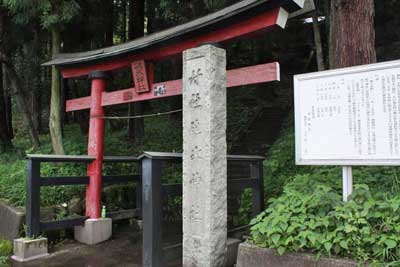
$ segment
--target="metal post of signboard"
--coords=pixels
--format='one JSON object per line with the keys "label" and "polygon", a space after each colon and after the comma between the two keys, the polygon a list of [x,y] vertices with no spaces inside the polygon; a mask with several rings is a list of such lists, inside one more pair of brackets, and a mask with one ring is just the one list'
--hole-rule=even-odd
{"label": "metal post of signboard", "polygon": [[343,193],[343,201],[346,202],[350,199],[349,198],[353,191],[353,184],[352,167],[350,166],[343,166],[342,169],[342,175]]}

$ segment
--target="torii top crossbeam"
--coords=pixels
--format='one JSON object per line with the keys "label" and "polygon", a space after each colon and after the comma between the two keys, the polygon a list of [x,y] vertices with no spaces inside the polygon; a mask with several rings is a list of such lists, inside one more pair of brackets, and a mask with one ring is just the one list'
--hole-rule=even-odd
{"label": "torii top crossbeam", "polygon": [[[100,218],[104,126],[104,106],[161,98],[182,94],[182,80],[169,81],[153,84],[153,67],[148,63],[182,53],[183,51],[205,43],[220,43],[261,32],[276,27],[284,27],[288,18],[289,13],[303,8],[304,0],[244,0],[238,3],[206,16],[176,27],[146,36],[123,44],[87,52],[56,55],[52,60],[43,65],[58,67],[64,78],[69,78],[87,76],[91,79],[91,96],[68,100],[66,104],[66,112],[90,108],[88,155],[97,158],[88,167],[89,184],[86,190],[86,215],[92,218]],[[279,66],[277,62],[227,71],[227,87],[231,87],[279,80]],[[113,71],[131,66],[134,88],[107,92],[105,79],[108,71]]]}
{"label": "torii top crossbeam", "polygon": [[60,68],[64,78],[69,78],[87,75],[90,71],[95,70],[108,71],[129,66],[133,61],[142,60],[156,60],[180,53],[184,50],[194,47],[202,43],[215,42],[223,42],[254,33],[276,26],[284,28],[288,17],[288,12],[292,12],[302,8],[304,4],[304,0],[245,0],[233,5],[211,14],[178,26],[140,38],[130,42],[101,49],[79,53],[61,54],[56,55],[54,59],[44,64],[46,66],[51,65],[55,65]]}

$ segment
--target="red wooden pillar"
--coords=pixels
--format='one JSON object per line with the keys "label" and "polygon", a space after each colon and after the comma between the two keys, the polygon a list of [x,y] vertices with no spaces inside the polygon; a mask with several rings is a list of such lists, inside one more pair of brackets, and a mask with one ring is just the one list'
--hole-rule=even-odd
{"label": "red wooden pillar", "polygon": [[88,165],[87,174],[90,178],[90,182],[86,189],[86,216],[93,218],[99,218],[101,213],[101,196],[102,174],[103,149],[104,143],[104,117],[104,111],[102,105],[102,94],[106,88],[106,80],[108,77],[105,72],[94,71],[89,74],[89,78],[91,81],[91,96],[90,119],[88,143],[88,155],[96,158],[97,159]]}

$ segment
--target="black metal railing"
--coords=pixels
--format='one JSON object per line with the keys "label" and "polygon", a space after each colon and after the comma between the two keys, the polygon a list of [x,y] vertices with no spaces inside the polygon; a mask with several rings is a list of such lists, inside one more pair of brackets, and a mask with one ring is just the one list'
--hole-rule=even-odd
{"label": "black metal railing", "polygon": [[[163,253],[164,249],[162,245],[162,197],[166,195],[182,195],[182,184],[165,185],[161,183],[162,171],[165,163],[169,162],[178,164],[182,162],[182,153],[176,153],[150,152],[146,152],[139,157],[142,162],[142,182],[143,234],[143,266],[149,266],[154,267],[163,266]],[[228,194],[240,192],[247,188],[252,188],[252,213],[254,216],[260,213],[263,209],[264,200],[263,171],[262,162],[265,157],[255,156],[227,155],[228,164],[231,162],[237,162],[248,163],[250,172],[249,177],[228,179]],[[233,229],[229,229],[229,233],[242,230],[248,226],[241,226]]]}
{"label": "black metal railing", "polygon": [[[75,163],[88,164],[96,159],[90,156],[70,156],[48,155],[27,155],[27,185],[26,208],[26,215],[27,237],[33,237],[38,236],[45,231],[65,229],[84,224],[85,220],[89,218],[85,216],[76,216],[72,218],[68,218],[50,221],[40,221],[40,188],[46,186],[79,185],[89,185],[89,176],[41,177],[41,163]],[[102,181],[103,185],[108,185],[132,182],[137,182],[139,188],[137,198],[137,209],[127,210],[107,213],[108,217],[115,218],[123,218],[140,214],[137,210],[140,209],[141,197],[140,190],[141,178],[140,174],[134,174],[132,175],[111,175],[103,176]],[[103,163],[130,162],[138,162],[137,157],[103,157]]]}
{"label": "black metal railing", "polygon": [[[146,152],[139,157],[104,157],[103,163],[131,162],[139,163],[139,174],[129,175],[109,175],[101,177],[103,185],[132,182],[136,182],[136,209],[107,213],[107,217],[114,219],[136,216],[143,218],[143,266],[162,266],[163,255],[162,236],[162,201],[165,196],[182,196],[182,184],[162,184],[162,172],[166,162],[178,164],[182,163],[182,153]],[[45,186],[76,185],[87,185],[89,181],[89,176],[57,177],[40,177],[40,166],[41,162],[78,163],[87,164],[93,161],[95,157],[84,156],[28,155],[27,203],[26,207],[27,237],[37,236],[44,231],[70,228],[79,225],[83,225],[87,217],[82,216],[47,222],[40,222],[40,187]],[[263,170],[262,163],[265,157],[255,156],[228,155],[228,195],[242,192],[246,188],[252,189],[252,215],[255,216],[263,210],[264,199]],[[236,174],[233,178],[229,166],[233,161],[247,165],[248,173],[242,174],[233,169]],[[247,225],[229,229],[227,233],[234,233],[248,227]],[[179,248],[179,244],[174,247]]]}

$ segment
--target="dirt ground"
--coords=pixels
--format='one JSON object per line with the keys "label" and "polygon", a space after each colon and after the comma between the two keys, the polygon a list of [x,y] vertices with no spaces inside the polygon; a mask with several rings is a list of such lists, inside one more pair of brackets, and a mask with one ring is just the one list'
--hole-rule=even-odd
{"label": "dirt ground", "polygon": [[[26,263],[11,262],[12,267],[74,267],[102,267],[115,266],[138,267],[142,266],[142,235],[138,230],[127,225],[117,228],[113,234],[112,239],[103,243],[91,246],[81,244],[71,240],[65,240],[50,250],[50,255],[46,257]],[[170,226],[162,229],[170,229],[170,232],[165,235],[164,247],[179,243],[181,237],[175,228]],[[180,258],[166,263],[165,266],[174,267],[182,266]]]}

